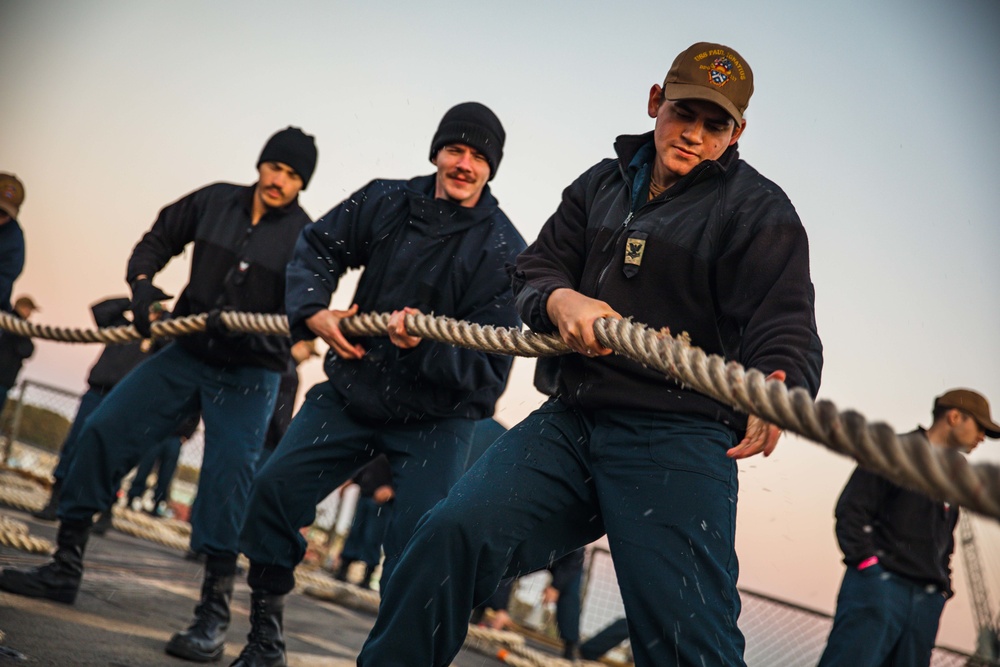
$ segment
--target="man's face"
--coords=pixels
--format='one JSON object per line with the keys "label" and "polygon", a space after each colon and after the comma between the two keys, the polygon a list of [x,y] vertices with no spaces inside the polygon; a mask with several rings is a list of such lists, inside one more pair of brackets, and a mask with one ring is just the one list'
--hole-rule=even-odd
{"label": "man's face", "polygon": [[738,127],[734,119],[722,108],[710,102],[694,99],[673,101],[664,99],[661,86],[655,84],[651,89],[648,104],[648,115],[655,119],[654,138],[657,160],[653,175],[662,181],[659,185],[668,187],[687,174],[702,161],[719,159],[730,145],[735,144],[746,125],[745,121]]}
{"label": "man's face", "polygon": [[968,413],[955,409],[956,417],[949,420],[951,427],[947,443],[952,447],[971,453],[985,438],[985,429]]}
{"label": "man's face", "polygon": [[302,178],[296,171],[284,163],[276,162],[263,162],[258,166],[259,178],[255,195],[266,208],[281,208],[291,203],[297,197],[303,186]]}
{"label": "man's face", "polygon": [[473,207],[478,203],[482,191],[490,176],[490,168],[485,156],[478,151],[464,144],[456,143],[443,146],[432,161],[437,167],[435,198],[447,199],[462,206]]}

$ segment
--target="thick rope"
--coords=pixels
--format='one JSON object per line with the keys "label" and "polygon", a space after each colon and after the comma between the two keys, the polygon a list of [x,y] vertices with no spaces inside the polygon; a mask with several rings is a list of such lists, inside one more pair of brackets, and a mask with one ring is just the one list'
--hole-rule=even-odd
{"label": "thick rope", "polygon": [[[7,313],[0,312],[0,328],[22,336],[62,342],[120,344],[141,340],[143,338],[132,325],[103,328],[98,330],[57,327],[36,324],[26,321]],[[151,329],[154,337],[174,337],[205,330],[206,314],[201,314],[160,321],[153,323]],[[287,323],[284,332],[287,336]],[[283,333],[269,331],[265,333]]]}
{"label": "thick rope", "polygon": [[[862,414],[852,411],[840,412],[832,401],[815,402],[804,388],[789,389],[782,381],[766,381],[763,373],[703,352],[683,338],[624,319],[603,318],[595,322],[595,334],[601,344],[634,361],[658,370],[686,386],[746,413],[759,415],[781,428],[800,435],[856,460],[863,466],[899,484],[1000,520],[1000,466],[985,463],[971,464],[956,451],[933,446],[920,434],[899,435],[885,423],[868,423]],[[412,335],[480,351],[521,356],[547,356],[567,353],[571,350],[557,337],[421,314],[406,316],[406,330]],[[140,338],[132,326],[90,331],[39,326],[0,312],[0,327],[21,335],[72,342],[122,343]],[[287,319],[282,315],[223,312],[221,320],[231,331],[288,335]],[[360,314],[341,321],[341,329],[349,336],[386,335],[389,314]],[[202,314],[153,323],[153,336],[174,336],[204,330],[207,316]]]}
{"label": "thick rope", "polygon": [[190,540],[190,525],[182,522],[164,519],[157,519],[141,512],[134,511],[129,508],[116,505],[112,507],[112,519],[113,527],[120,532],[144,539],[151,542],[183,551],[188,551]]}
{"label": "thick rope", "polygon": [[30,553],[49,554],[53,549],[53,544],[47,540],[30,535],[28,525],[14,519],[0,515],[0,545],[6,546]]}
{"label": "thick rope", "polygon": [[[0,471],[0,504],[30,512],[40,509],[45,503],[47,495],[37,483],[9,469]],[[54,545],[47,540],[30,535],[28,525],[12,518],[0,515],[0,545],[6,546],[31,553],[51,553]]]}

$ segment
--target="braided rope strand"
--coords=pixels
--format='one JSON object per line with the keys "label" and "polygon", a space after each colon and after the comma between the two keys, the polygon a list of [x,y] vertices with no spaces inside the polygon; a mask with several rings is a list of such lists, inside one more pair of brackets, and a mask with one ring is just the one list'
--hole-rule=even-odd
{"label": "braided rope strand", "polygon": [[[755,414],[774,424],[858,461],[861,465],[889,479],[938,500],[954,503],[1000,520],[1000,466],[983,463],[971,464],[957,452],[933,446],[920,434],[899,435],[885,423],[870,423],[857,411],[841,411],[829,400],[814,401],[804,388],[789,388],[781,381],[767,381],[762,373],[705,353],[684,339],[630,320],[602,318],[595,323],[595,333],[599,342],[617,353],[667,375],[678,382],[747,414]],[[571,350],[555,336],[476,324],[438,316],[419,314],[404,318],[409,334],[478,351],[530,357],[564,354]],[[39,326],[0,312],[0,328],[22,335],[68,342],[98,342],[116,344],[140,339],[132,325],[95,331]],[[233,332],[289,335],[287,319],[284,315],[223,312],[220,320]],[[386,335],[389,313],[365,313],[341,320],[340,327],[349,337]],[[208,315],[200,314],[153,323],[151,330],[154,337],[183,335],[204,330]]]}

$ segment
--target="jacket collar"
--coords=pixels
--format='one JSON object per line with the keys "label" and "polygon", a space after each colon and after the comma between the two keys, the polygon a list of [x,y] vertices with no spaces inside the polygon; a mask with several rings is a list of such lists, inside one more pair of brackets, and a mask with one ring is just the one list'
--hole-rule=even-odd
{"label": "jacket collar", "polygon": [[[653,142],[653,130],[640,135],[621,135],[617,137],[614,146],[620,170],[631,186],[634,175],[638,170],[629,168],[633,161],[643,148]],[[703,174],[710,170],[718,170],[722,172],[728,172],[739,158],[738,143],[729,147],[718,160],[706,160],[699,164],[688,174],[679,180],[673,187],[683,184],[682,189],[687,187],[694,182]]]}
{"label": "jacket collar", "polygon": [[407,182],[406,188],[410,195],[408,199],[411,222],[430,236],[446,236],[479,224],[494,216],[498,209],[498,203],[486,184],[476,207],[464,207],[447,200],[434,198],[436,176],[432,174],[414,178]]}

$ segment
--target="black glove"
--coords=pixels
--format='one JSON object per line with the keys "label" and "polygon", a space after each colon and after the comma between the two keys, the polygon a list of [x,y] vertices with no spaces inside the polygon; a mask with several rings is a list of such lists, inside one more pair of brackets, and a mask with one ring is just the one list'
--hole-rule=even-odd
{"label": "black glove", "polygon": [[138,332],[145,338],[151,337],[149,314],[150,307],[159,302],[173,298],[154,285],[147,277],[134,281],[131,286],[132,292],[131,308],[133,316],[133,324]]}
{"label": "black glove", "polygon": [[206,320],[206,332],[216,336],[229,336],[233,334],[224,323],[221,316],[225,309],[216,308],[209,311]]}

